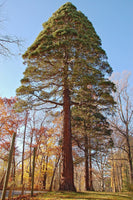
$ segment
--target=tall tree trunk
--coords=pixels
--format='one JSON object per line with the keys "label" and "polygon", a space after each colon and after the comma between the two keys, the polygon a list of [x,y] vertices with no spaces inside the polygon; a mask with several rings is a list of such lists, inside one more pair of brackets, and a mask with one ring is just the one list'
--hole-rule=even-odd
{"label": "tall tree trunk", "polygon": [[28,117],[28,113],[26,110],[25,122],[24,131],[23,140],[23,144],[22,157],[22,168],[21,181],[22,186],[23,185],[23,181],[24,171],[24,159],[25,145],[25,138],[26,134],[27,122]]}
{"label": "tall tree trunk", "polygon": [[89,185],[89,169],[88,171],[89,167],[88,158],[89,158],[88,153],[88,138],[86,134],[85,136],[85,190],[90,190]]}
{"label": "tall tree trunk", "polygon": [[71,119],[70,102],[70,94],[67,81],[67,70],[68,72],[67,68],[64,72],[65,74],[64,83],[63,100],[63,111],[64,115],[63,124],[63,136],[62,151],[63,169],[60,185],[60,190],[67,191],[76,191],[74,184],[74,177],[73,166],[72,149],[72,143],[71,126]]}

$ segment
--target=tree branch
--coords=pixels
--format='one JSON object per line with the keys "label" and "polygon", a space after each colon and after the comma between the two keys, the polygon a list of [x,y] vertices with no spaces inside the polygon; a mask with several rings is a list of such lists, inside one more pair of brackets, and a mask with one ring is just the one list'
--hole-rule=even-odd
{"label": "tree branch", "polygon": [[34,93],[33,94],[36,98],[37,96],[37,98],[45,103],[47,103],[54,104],[59,106],[63,106],[63,103],[60,103],[49,100],[45,100],[40,97]]}

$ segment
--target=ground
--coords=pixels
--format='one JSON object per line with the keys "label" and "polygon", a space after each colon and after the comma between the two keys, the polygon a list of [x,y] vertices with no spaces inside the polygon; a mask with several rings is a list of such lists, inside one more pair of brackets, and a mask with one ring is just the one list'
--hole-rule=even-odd
{"label": "ground", "polygon": [[49,193],[41,194],[38,196],[30,199],[33,200],[59,200],[63,199],[68,200],[133,200],[133,192],[119,193],[113,193],[97,192],[76,192],[78,193],[72,192],[47,192]]}

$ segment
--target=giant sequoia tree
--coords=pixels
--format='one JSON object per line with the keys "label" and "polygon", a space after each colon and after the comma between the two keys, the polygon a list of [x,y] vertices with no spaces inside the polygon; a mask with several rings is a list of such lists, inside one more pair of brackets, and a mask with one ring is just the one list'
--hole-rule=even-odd
{"label": "giant sequoia tree", "polygon": [[[112,98],[110,94],[114,86],[111,82],[106,79],[107,75],[111,74],[112,70],[107,61],[107,57],[105,52],[101,47],[101,41],[91,23],[84,14],[79,11],[77,11],[75,6],[68,2],[56,11],[48,21],[43,24],[43,29],[38,36],[35,41],[27,50],[23,56],[24,61],[28,65],[24,73],[24,77],[21,81],[21,85],[17,90],[17,95],[19,96],[19,100],[18,104],[24,107],[40,106],[39,108],[44,105],[45,108],[55,108],[59,106],[63,106],[63,141],[62,145],[63,167],[60,189],[63,190],[75,190],[73,178],[73,165],[72,156],[71,133],[71,111],[70,107],[73,105],[78,105],[87,104],[87,106],[91,105],[91,96],[89,99],[89,95],[91,91],[90,84],[95,92],[95,96],[99,98],[101,102],[105,101],[106,106]],[[85,98],[80,97],[85,94],[88,95],[87,103]]]}

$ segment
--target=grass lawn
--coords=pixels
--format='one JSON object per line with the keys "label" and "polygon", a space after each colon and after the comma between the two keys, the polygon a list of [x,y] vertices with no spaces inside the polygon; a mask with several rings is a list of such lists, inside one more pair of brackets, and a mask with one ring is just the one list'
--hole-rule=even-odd
{"label": "grass lawn", "polygon": [[129,192],[125,193],[113,193],[97,192],[80,192],[74,193],[76,192],[46,192],[48,193],[41,194],[36,197],[30,199],[37,200],[59,200],[63,199],[68,200],[88,200],[86,199],[93,200],[133,200],[133,193]]}

